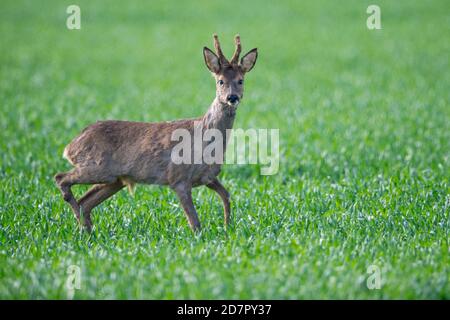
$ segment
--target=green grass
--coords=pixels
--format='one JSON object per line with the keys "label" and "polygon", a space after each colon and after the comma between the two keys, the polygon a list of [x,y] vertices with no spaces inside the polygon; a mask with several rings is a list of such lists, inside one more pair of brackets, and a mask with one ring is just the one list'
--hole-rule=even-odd
{"label": "green grass", "polygon": [[[70,31],[65,28],[66,7],[74,1],[13,1],[3,1],[0,13],[0,179],[0,298],[64,299],[68,265],[81,266],[81,286],[74,298],[118,299],[225,298],[370,298],[450,298],[449,193],[449,162],[450,138],[449,77],[450,21],[447,1],[376,1],[382,12],[382,30],[370,31],[366,28],[366,7],[374,1],[282,2],[200,1],[195,5],[151,1],[109,2],[78,0],[82,13],[82,30]],[[246,80],[246,98],[238,111],[236,128],[280,128],[281,163],[277,176],[260,177],[258,166],[225,166],[220,178],[232,195],[234,225],[224,231],[221,202],[217,196],[203,187],[194,191],[195,201],[204,229],[199,236],[192,235],[175,195],[168,188],[139,186],[133,198],[124,191],[93,211],[95,229],[91,237],[80,231],[70,210],[53,184],[53,174],[71,168],[61,156],[64,146],[87,125],[100,119],[158,121],[202,115],[214,97],[214,84],[203,62],[201,50],[204,45],[212,46],[212,32],[218,32],[228,56],[233,49],[232,36],[239,31],[245,51],[258,46],[260,59]],[[368,266],[379,266],[383,283],[381,290],[368,290],[366,283]]]}

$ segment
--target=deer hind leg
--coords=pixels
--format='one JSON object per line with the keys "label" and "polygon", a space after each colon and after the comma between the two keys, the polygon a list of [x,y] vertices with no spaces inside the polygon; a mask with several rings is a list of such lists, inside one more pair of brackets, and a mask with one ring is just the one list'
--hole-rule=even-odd
{"label": "deer hind leg", "polygon": [[230,196],[228,192],[220,182],[218,179],[213,179],[215,180],[208,184],[206,186],[211,189],[218,193],[221,198],[223,202],[224,212],[224,222],[226,226],[229,225],[230,221],[231,212],[230,205],[230,199],[229,201]]}
{"label": "deer hind leg", "polygon": [[88,232],[91,232],[92,228],[91,213],[92,209],[122,189],[125,185],[119,179],[116,182],[108,184],[99,184],[95,185],[90,189],[79,199],[78,204],[82,212],[84,225]]}
{"label": "deer hind leg", "polygon": [[110,183],[115,181],[115,179],[101,174],[101,170],[96,170],[82,169],[76,168],[68,172],[56,174],[54,178],[56,183],[58,187],[62,193],[64,200],[69,203],[72,209],[77,220],[80,222],[80,208],[78,203],[72,193],[71,187],[76,184]]}
{"label": "deer hind leg", "polygon": [[65,173],[60,173],[56,174],[54,178],[56,183],[58,187],[62,193],[64,200],[69,203],[71,207],[78,222],[80,222],[80,209],[78,204],[72,193],[71,189],[71,185],[69,184],[65,181],[66,177],[71,173],[69,172]]}
{"label": "deer hind leg", "polygon": [[102,184],[97,184],[93,186],[86,192],[84,194],[77,202],[80,209],[80,216],[82,213],[83,217],[82,222],[87,231],[90,233],[92,229],[92,223],[90,214],[90,210],[87,210],[85,203],[89,198],[91,198],[101,190],[104,185]]}
{"label": "deer hind leg", "polygon": [[196,210],[195,209],[192,198],[192,190],[191,186],[188,186],[184,184],[180,184],[182,185],[177,185],[173,188],[177,194],[178,197],[183,207],[184,211],[189,223],[191,229],[195,232],[201,231],[201,227]]}

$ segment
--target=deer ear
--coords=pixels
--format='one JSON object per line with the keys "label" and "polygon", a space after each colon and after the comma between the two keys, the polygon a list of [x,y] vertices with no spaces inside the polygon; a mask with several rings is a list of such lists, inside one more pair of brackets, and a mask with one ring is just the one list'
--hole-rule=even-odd
{"label": "deer ear", "polygon": [[258,48],[255,48],[251,50],[241,58],[240,63],[241,70],[245,73],[250,71],[254,66],[256,62],[258,54],[257,49]]}
{"label": "deer ear", "polygon": [[220,70],[220,64],[219,59],[216,55],[216,54],[206,47],[204,47],[203,50],[203,52],[205,63],[209,70],[214,73],[218,73]]}

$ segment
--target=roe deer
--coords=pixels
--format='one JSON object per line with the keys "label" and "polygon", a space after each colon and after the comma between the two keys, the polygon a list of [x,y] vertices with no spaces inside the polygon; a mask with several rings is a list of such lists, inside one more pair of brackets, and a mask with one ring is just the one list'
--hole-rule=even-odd
{"label": "roe deer", "polygon": [[[99,121],[89,126],[64,149],[64,156],[74,167],[71,171],[55,174],[55,181],[62,193],[64,200],[69,203],[78,221],[85,227],[88,232],[92,231],[91,210],[127,185],[131,190],[135,183],[169,185],[176,193],[186,214],[190,226],[193,231],[200,231],[200,223],[193,203],[191,191],[193,187],[204,185],[218,193],[223,202],[225,225],[230,223],[230,207],[229,194],[217,178],[222,164],[176,164],[171,161],[171,152],[177,141],[172,141],[171,136],[175,129],[186,129],[192,134],[196,120],[201,124],[202,130],[210,128],[218,129],[225,138],[227,129],[231,129],[234,121],[237,106],[243,97],[243,76],[252,69],[257,59],[257,49],[252,49],[239,60],[241,49],[240,36],[235,37],[235,51],[232,59],[228,61],[223,54],[216,34],[214,34],[214,43],[216,54],[206,47],[202,49],[207,68],[212,72],[216,82],[216,96],[205,115],[201,118],[166,122],[152,123],[121,121]],[[95,184],[77,202],[70,187],[76,184]],[[227,144],[225,139],[223,149]]]}

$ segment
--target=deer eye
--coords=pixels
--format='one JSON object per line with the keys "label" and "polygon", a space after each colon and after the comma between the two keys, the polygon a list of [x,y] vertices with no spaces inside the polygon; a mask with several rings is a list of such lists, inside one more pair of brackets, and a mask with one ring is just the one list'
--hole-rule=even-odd
{"label": "deer eye", "polygon": [[222,86],[224,83],[224,81],[222,80],[218,80],[218,84]]}
{"label": "deer eye", "polygon": [[238,84],[241,85],[243,84],[243,80],[241,78],[239,81],[238,79]]}

